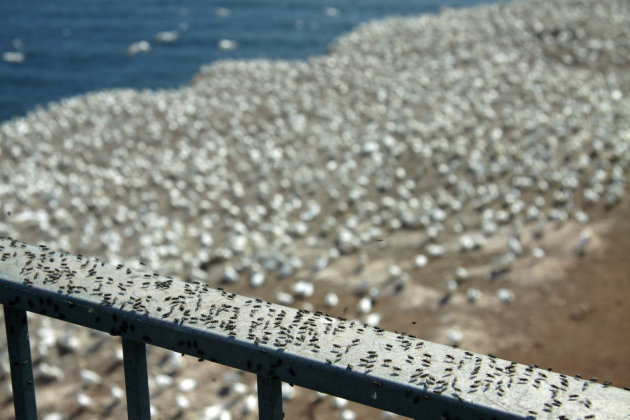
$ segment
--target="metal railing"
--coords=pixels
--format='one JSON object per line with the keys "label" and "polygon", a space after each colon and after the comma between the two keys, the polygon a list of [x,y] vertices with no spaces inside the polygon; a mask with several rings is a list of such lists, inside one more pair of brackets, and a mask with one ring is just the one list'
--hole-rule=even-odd
{"label": "metal railing", "polygon": [[8,238],[0,239],[0,301],[4,306],[16,418],[36,419],[36,407],[26,312],[33,312],[122,337],[128,413],[130,419],[146,419],[150,417],[145,343],[257,374],[259,413],[260,419],[279,419],[283,418],[281,386],[283,381],[417,419],[489,418],[504,419],[543,418],[630,418],[630,391],[433,343],[408,335],[390,332],[353,321],[291,308],[237,295],[196,283],[188,283],[104,263],[98,260],[56,252],[42,246],[31,246]]}

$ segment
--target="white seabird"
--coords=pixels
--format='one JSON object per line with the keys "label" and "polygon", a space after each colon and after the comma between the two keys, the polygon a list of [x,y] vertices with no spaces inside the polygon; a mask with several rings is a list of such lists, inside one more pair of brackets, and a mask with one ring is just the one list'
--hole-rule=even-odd
{"label": "white seabird", "polygon": [[179,32],[177,31],[162,31],[158,33],[157,33],[155,37],[155,41],[161,43],[173,43],[179,39]]}
{"label": "white seabird", "polygon": [[24,62],[25,60],[25,55],[23,52],[17,51],[13,51],[9,52],[5,52],[2,54],[2,58],[4,62],[11,63],[20,64]]}
{"label": "white seabird", "polygon": [[127,56],[131,57],[134,56],[139,53],[146,53],[150,52],[151,48],[151,47],[150,43],[144,40],[136,42],[135,42],[131,44],[130,45],[127,50]]}
{"label": "white seabird", "polygon": [[238,48],[238,44],[236,41],[227,39],[222,39],[218,41],[217,45],[219,49],[224,50],[234,50]]}

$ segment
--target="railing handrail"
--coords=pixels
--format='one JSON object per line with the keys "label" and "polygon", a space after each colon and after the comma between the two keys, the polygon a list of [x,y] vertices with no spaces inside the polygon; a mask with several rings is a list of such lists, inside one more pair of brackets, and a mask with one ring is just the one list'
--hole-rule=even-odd
{"label": "railing handrail", "polygon": [[[44,246],[31,246],[9,238],[0,239],[0,302],[5,306],[7,334],[20,334],[9,324],[19,318],[21,311],[30,311],[123,337],[126,381],[130,418],[148,418],[145,343],[212,361],[257,374],[259,386],[259,412],[261,418],[281,418],[282,408],[280,385],[283,381],[414,418],[440,418],[447,413],[453,418],[492,418],[503,419],[545,417],[588,418],[589,414],[605,418],[630,418],[630,391],[433,343],[409,335],[390,332],[353,321],[287,307],[211,288],[204,284],[190,283],[104,263],[98,260],[53,251]],[[16,385],[12,359],[14,394],[17,409],[17,391],[24,392],[24,372],[16,373],[21,382]],[[23,349],[14,351],[26,366]]]}

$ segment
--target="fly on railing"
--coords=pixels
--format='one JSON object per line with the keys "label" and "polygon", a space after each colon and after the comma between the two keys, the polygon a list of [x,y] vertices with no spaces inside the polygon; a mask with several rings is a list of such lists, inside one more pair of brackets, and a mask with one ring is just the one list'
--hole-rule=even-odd
{"label": "fly on railing", "polygon": [[150,418],[145,343],[255,373],[258,379],[259,415],[261,419],[283,419],[281,383],[286,382],[413,418],[433,419],[450,418],[468,419],[583,418],[630,419],[630,392],[589,381],[425,341],[409,335],[390,332],[353,321],[291,308],[210,288],[206,284],[189,283],[107,264],[98,260],[56,252],[42,246],[31,246],[5,237],[0,240],[0,301],[4,306],[16,418],[36,419],[36,407],[26,312],[33,312],[122,337],[128,413],[130,419]]}

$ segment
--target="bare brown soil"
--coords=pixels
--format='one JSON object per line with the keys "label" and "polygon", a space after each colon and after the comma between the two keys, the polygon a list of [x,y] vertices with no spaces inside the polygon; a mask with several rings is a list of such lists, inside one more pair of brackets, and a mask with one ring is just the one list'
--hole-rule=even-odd
{"label": "bare brown soil", "polygon": [[579,374],[587,378],[596,377],[601,381],[607,380],[619,387],[630,387],[630,252],[630,209],[627,204],[612,216],[613,223],[608,231],[604,233],[602,239],[605,245],[596,251],[574,260],[561,281],[543,285],[516,300],[511,310],[504,313],[504,321],[501,326],[502,335],[508,336],[516,332],[524,338],[513,344],[506,344],[496,350],[500,357],[528,364],[535,364],[569,374]]}

